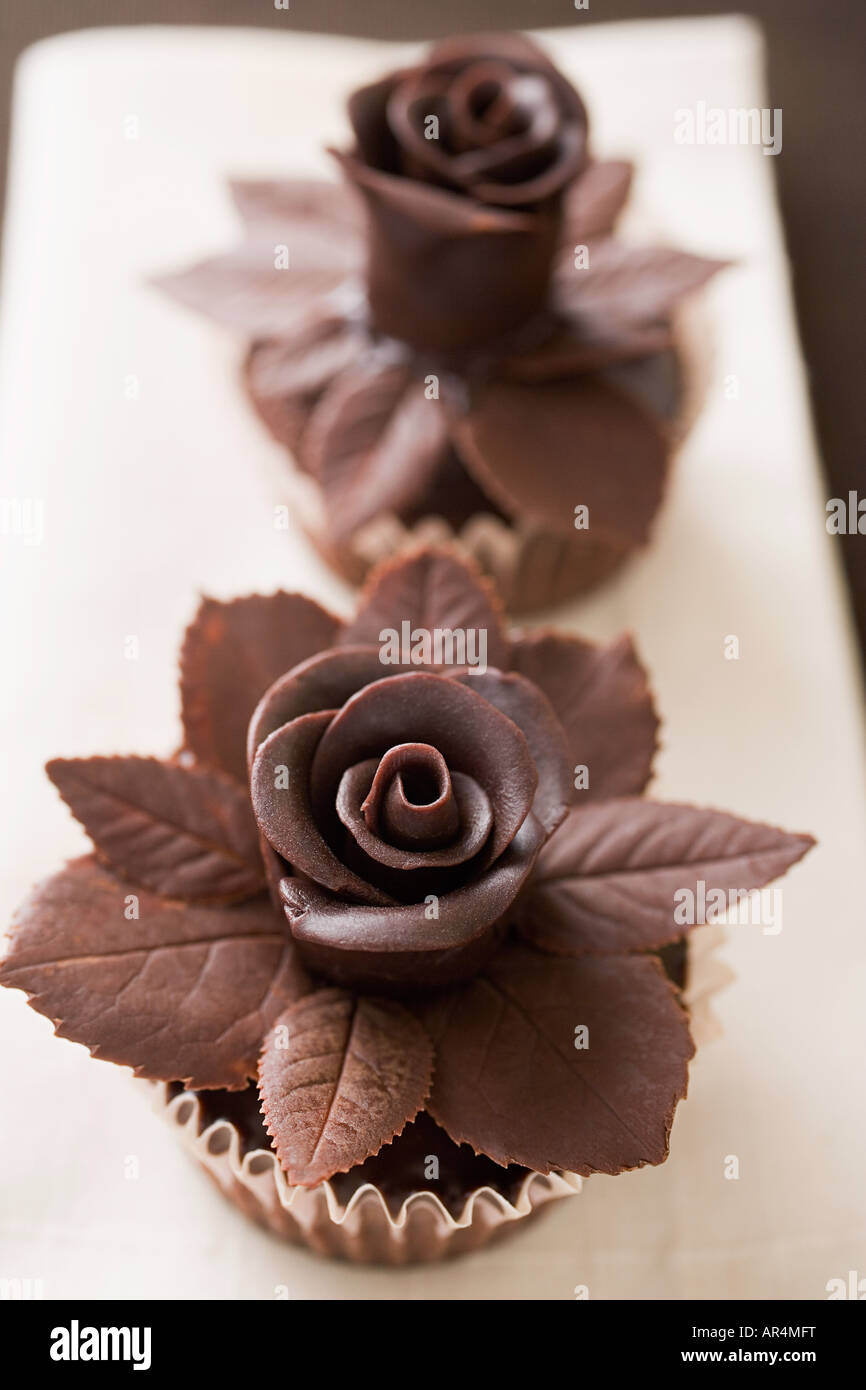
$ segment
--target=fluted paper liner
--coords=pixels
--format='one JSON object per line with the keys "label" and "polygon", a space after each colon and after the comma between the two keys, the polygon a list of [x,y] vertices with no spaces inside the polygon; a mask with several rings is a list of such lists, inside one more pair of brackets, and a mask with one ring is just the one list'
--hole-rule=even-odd
{"label": "fluted paper liner", "polygon": [[[527,1173],[513,1201],[486,1185],[469,1192],[458,1217],[451,1214],[437,1195],[422,1189],[405,1198],[395,1217],[378,1187],[367,1182],[343,1204],[328,1181],[310,1189],[290,1185],[273,1151],[261,1149],[243,1153],[240,1132],[232,1122],[220,1119],[201,1129],[201,1104],[193,1091],[173,1094],[164,1083],[156,1088],[156,1104],[181,1137],[184,1147],[201,1165],[226,1198],[257,1223],[281,1237],[319,1253],[360,1262],[399,1264],[425,1262],[478,1249],[493,1239],[522,1228],[521,1223],[554,1200],[581,1192],[583,1179],[573,1173]],[[715,957],[725,935],[723,927],[711,925],[699,928],[689,938],[686,986],[682,997],[689,1010],[692,1034],[698,1047],[722,1033],[711,1007],[712,996],[733,978],[731,970]]]}

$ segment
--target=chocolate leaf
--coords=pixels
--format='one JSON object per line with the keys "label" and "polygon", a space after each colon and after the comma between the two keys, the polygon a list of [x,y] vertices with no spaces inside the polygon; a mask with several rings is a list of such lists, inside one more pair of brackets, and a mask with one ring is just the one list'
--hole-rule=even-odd
{"label": "chocolate leaf", "polygon": [[589,785],[583,786],[584,774],[577,776],[579,804],[600,798],[641,793],[649,780],[656,744],[658,723],[645,671],[637,658],[631,638],[624,635],[604,647],[561,633],[544,631],[518,637],[513,644],[512,667],[542,689],[566,732],[573,768],[586,767]]}
{"label": "chocolate leaf", "polygon": [[569,246],[569,252],[573,257],[573,244],[583,244],[591,239],[611,233],[619,213],[628,199],[633,175],[633,165],[625,160],[593,161],[571,187],[566,199],[564,240]]}
{"label": "chocolate leaf", "polygon": [[201,906],[166,901],[143,889],[134,893],[90,856],[73,862],[35,889],[15,917],[10,951],[0,967],[0,983],[26,991],[34,1008],[55,1022],[57,1035],[86,1045],[95,1057],[133,1067],[136,1075],[153,1080],[180,1080],[190,1087],[240,1089],[254,1075],[262,1037],[285,1008],[311,987],[281,920],[265,895],[238,906]]}
{"label": "chocolate leaf", "polygon": [[494,591],[473,564],[444,547],[426,547],[405,558],[384,563],[374,571],[362,593],[356,617],[344,626],[339,640],[348,643],[382,645],[382,630],[393,628],[399,635],[404,622],[427,633],[447,629],[486,634],[486,662],[488,666],[507,667],[509,646],[504,627],[502,607]]}
{"label": "chocolate leaf", "polygon": [[552,952],[573,954],[654,950],[681,937],[689,927],[718,914],[718,904],[707,896],[721,890],[734,908],[742,895],[785,873],[815,843],[810,836],[790,833],[712,810],[625,798],[602,802],[573,812],[542,852],[522,906],[523,933],[533,945]]}
{"label": "chocolate leaf", "polygon": [[357,216],[349,206],[344,192],[329,183],[298,182],[233,184],[234,198],[247,224],[247,237],[230,252],[206,260],[183,271],[154,278],[153,283],[176,300],[253,339],[279,337],[323,297],[335,294],[335,305],[342,296],[342,285],[348,275],[359,272],[363,256],[363,239],[357,232]]}
{"label": "chocolate leaf", "polygon": [[348,190],[336,182],[295,179],[289,180],[229,180],[229,189],[238,213],[253,232],[260,232],[262,227],[283,229],[298,222],[333,229],[335,225],[345,232],[345,257],[360,261],[361,252],[357,250],[357,236],[363,233],[363,217],[361,208]]}
{"label": "chocolate leaf", "polygon": [[311,309],[317,301],[337,290],[344,278],[339,266],[308,269],[279,269],[275,267],[275,248],[273,242],[247,241],[231,252],[204,261],[182,272],[156,277],[152,283],[180,303],[203,314],[220,324],[253,339],[279,337],[284,328],[291,325],[295,318]]}
{"label": "chocolate leaf", "polygon": [[296,453],[313,407],[333,379],[355,362],[366,339],[361,330],[317,305],[292,336],[255,343],[248,353],[244,367],[244,378],[248,394],[261,419],[273,437]]}
{"label": "chocolate leaf", "polygon": [[502,374],[510,379],[532,383],[615,367],[665,351],[673,342],[670,325],[607,321],[603,323],[595,321],[583,326],[575,319],[565,319],[558,324],[552,334],[535,348],[502,360],[500,369]]}
{"label": "chocolate leaf", "polygon": [[685,1014],[657,959],[643,956],[552,960],[522,946],[508,946],[499,952],[484,972],[462,988],[415,1006],[435,1042],[436,1070],[427,1109],[455,1142],[465,1142],[501,1164],[518,1163],[540,1172],[560,1169],[586,1175],[595,1172],[613,1174],[666,1159],[674,1108],[687,1089],[687,1063],[694,1051]]}
{"label": "chocolate leaf", "polygon": [[124,877],[165,897],[214,901],[247,898],[264,889],[264,873],[255,821],[246,789],[218,773],[141,756],[55,759],[46,766],[48,774],[93,841],[99,857]]}
{"label": "chocolate leaf", "polygon": [[201,760],[247,782],[246,743],[247,728],[258,700],[276,679],[306,658],[331,645],[339,628],[339,621],[313,601],[301,595],[278,592],[270,596],[250,596],[225,603],[205,597],[185,636],[181,657],[181,701],[186,747]]}
{"label": "chocolate leaf", "polygon": [[329,528],[338,539],[344,539],[372,518],[388,510],[398,515],[428,494],[431,482],[446,460],[450,446],[446,420],[438,400],[426,397],[423,377],[404,362],[371,362],[363,362],[339,376],[318,402],[302,440],[302,462],[324,489]]}
{"label": "chocolate leaf", "polygon": [[594,373],[570,378],[530,382],[495,380],[474,386],[470,407],[452,419],[452,432],[464,463],[481,488],[513,517],[545,526],[557,533],[580,539],[575,520],[577,506],[588,508],[588,536],[602,535],[622,547],[646,541],[651,521],[660,503],[667,462],[667,444],[661,421],[634,397]]}
{"label": "chocolate leaf", "polygon": [[337,989],[324,989],[310,995],[287,1009],[267,1036],[259,1067],[259,1085],[266,1125],[282,1166],[292,1183],[311,1187],[364,1161],[397,1136],[421,1108],[429,1090],[433,1061],[433,1047],[421,1023],[397,1002],[356,997]]}
{"label": "chocolate leaf", "polygon": [[575,268],[571,250],[557,273],[557,284],[561,296],[578,318],[606,323],[613,321],[652,321],[667,318],[684,298],[698,289],[730,262],[701,257],[669,248],[633,247],[612,238],[605,238],[591,245],[588,265],[584,268]]}

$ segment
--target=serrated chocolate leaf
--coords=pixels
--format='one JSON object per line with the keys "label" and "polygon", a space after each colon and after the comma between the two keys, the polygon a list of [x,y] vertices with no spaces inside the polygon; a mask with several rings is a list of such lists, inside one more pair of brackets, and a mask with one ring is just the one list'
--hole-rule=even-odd
{"label": "serrated chocolate leaf", "polygon": [[662,496],[668,449],[663,423],[643,404],[599,375],[591,374],[531,382],[496,380],[474,386],[470,406],[452,420],[452,433],[465,465],[482,489],[514,518],[546,526],[558,534],[580,539],[574,521],[578,505],[588,509],[587,535],[600,535],[624,547],[645,541]]}
{"label": "serrated chocolate leaf", "polygon": [[580,805],[594,799],[640,793],[648,782],[656,749],[658,722],[644,667],[639,663],[631,638],[625,635],[604,646],[548,630],[517,637],[512,646],[512,668],[534,682],[545,693],[567,735],[572,766],[588,768],[589,786],[581,786],[576,797]]}
{"label": "serrated chocolate leaf", "polygon": [[356,997],[335,988],[316,992],[287,1009],[267,1035],[259,1066],[259,1085],[266,1126],[284,1170],[292,1183],[311,1187],[362,1162],[391,1141],[420,1110],[429,1090],[433,1061],[432,1043],[418,1020],[397,1002]]}
{"label": "serrated chocolate leaf", "polygon": [[259,699],[273,682],[301,661],[331,645],[340,627],[339,620],[303,595],[278,592],[269,596],[249,596],[226,603],[206,597],[186,633],[181,654],[181,703],[186,746],[199,759],[247,783],[246,746],[247,727]]}
{"label": "serrated chocolate leaf", "polygon": [[593,161],[571,187],[566,197],[564,238],[569,242],[583,243],[611,232],[618,215],[628,199],[633,175],[633,165],[626,160]]}
{"label": "serrated chocolate leaf", "polygon": [[684,298],[698,289],[729,263],[668,248],[631,246],[611,238],[605,238],[591,245],[588,266],[576,269],[572,259],[565,258],[557,274],[559,296],[579,319],[606,322],[655,321],[667,318]]}
{"label": "serrated chocolate leaf", "polygon": [[401,630],[401,624],[408,621],[410,628],[431,632],[438,628],[486,633],[487,666],[507,667],[509,647],[500,600],[474,565],[445,548],[425,548],[405,558],[384,563],[374,571],[361,595],[357,615],[343,627],[339,640],[348,643],[381,645],[383,629]]}
{"label": "serrated chocolate leaf", "polygon": [[94,843],[99,857],[123,877],[165,897],[208,901],[239,900],[264,890],[264,871],[248,791],[219,773],[146,757],[120,756],[53,760],[46,766],[49,776]]}
{"label": "serrated chocolate leaf", "polygon": [[503,1165],[515,1162],[541,1172],[559,1169],[586,1175],[595,1172],[613,1174],[666,1159],[675,1104],[687,1093],[687,1063],[694,1051],[686,1015],[656,958],[641,956],[553,960],[521,945],[502,949],[482,974],[462,988],[415,1006],[435,1043],[436,1067],[427,1109],[455,1142],[464,1142]]}
{"label": "serrated chocolate leaf", "polygon": [[535,947],[557,953],[607,953],[654,950],[681,937],[691,925],[719,914],[710,898],[708,911],[697,906],[718,890],[734,896],[732,901],[782,875],[815,843],[810,836],[791,833],[712,810],[625,798],[607,801],[573,812],[541,853],[523,908],[522,931]]}
{"label": "serrated chocolate leaf", "polygon": [[14,919],[10,952],[0,966],[0,984],[26,991],[32,1007],[55,1022],[57,1035],[86,1045],[95,1057],[132,1067],[138,1076],[154,1080],[179,1080],[192,1087],[239,1089],[254,1075],[262,1037],[285,1008],[311,987],[281,920],[265,896],[234,906],[202,906],[167,901],[142,889],[134,893],[90,856],[74,862],[35,889]]}
{"label": "serrated chocolate leaf", "polygon": [[375,516],[388,511],[398,515],[428,494],[434,477],[445,464],[450,447],[447,423],[438,400],[426,398],[424,380],[404,362],[363,363],[339,376],[321,398],[312,415],[301,445],[302,465],[318,479],[326,494],[329,530],[339,539],[344,539]]}

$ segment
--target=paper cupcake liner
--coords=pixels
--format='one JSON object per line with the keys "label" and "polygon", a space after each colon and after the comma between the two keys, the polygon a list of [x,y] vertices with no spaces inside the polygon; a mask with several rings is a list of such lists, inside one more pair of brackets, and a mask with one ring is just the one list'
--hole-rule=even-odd
{"label": "paper cupcake liner", "polygon": [[[468,1192],[460,1214],[454,1216],[435,1193],[421,1190],[406,1197],[395,1216],[379,1188],[369,1182],[359,1189],[343,1204],[328,1181],[312,1189],[291,1186],[272,1150],[258,1149],[244,1153],[241,1133],[233,1122],[221,1118],[205,1125],[201,1103],[195,1092],[173,1093],[168,1085],[155,1086],[156,1105],[180,1137],[184,1146],[227,1199],[253,1221],[280,1237],[320,1254],[366,1263],[401,1264],[429,1262],[474,1250],[525,1227],[525,1221],[555,1200],[580,1193],[583,1179],[572,1173],[527,1174],[512,1200],[487,1185]],[[692,1032],[698,1047],[720,1034],[720,1026],[712,1011],[711,999],[733,976],[714,956],[725,935],[723,928],[711,926],[698,929],[689,941],[687,975],[683,998],[689,1009]]]}

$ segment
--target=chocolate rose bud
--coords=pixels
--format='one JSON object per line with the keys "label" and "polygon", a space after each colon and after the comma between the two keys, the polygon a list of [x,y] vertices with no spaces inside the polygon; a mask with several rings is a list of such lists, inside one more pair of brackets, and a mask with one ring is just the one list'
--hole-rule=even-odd
{"label": "chocolate rose bud", "polygon": [[565,735],[545,695],[527,678],[494,670],[444,673],[403,669],[384,677],[378,647],[346,646],[305,661],[274,684],[257,707],[250,729],[251,790],[256,821],[276,860],[275,880],[295,940],[307,964],[335,981],[364,985],[434,986],[472,974],[497,942],[509,911],[542,846],[565,814],[572,791]]}
{"label": "chocolate rose bud", "polygon": [[373,319],[380,330],[428,351],[447,353],[477,346],[520,327],[544,306],[558,236],[562,193],[586,164],[587,117],[581,98],[536,46],[518,36],[480,36],[437,44],[421,66],[400,71],[354,93],[348,106],[357,144],[352,156],[339,155],[344,171],[364,197],[369,214],[368,293]]}

